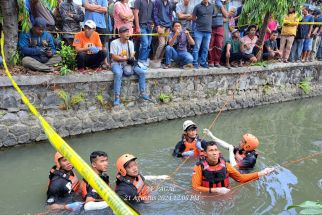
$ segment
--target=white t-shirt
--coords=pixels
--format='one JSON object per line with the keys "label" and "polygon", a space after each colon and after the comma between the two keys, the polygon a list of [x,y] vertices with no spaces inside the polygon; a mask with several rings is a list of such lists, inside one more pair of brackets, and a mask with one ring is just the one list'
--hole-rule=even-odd
{"label": "white t-shirt", "polygon": [[[132,41],[130,40],[128,40],[128,43],[121,43],[120,39],[116,39],[111,42],[110,53],[110,54],[126,56],[127,57],[131,56],[130,55],[128,52],[128,46],[131,54],[132,55],[134,55],[134,45]],[[114,62],[116,61],[111,60]]]}

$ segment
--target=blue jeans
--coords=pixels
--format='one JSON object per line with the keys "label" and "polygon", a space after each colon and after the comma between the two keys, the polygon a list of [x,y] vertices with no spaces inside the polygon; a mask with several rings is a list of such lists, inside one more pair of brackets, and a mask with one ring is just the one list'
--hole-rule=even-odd
{"label": "blue jeans", "polygon": [[193,58],[191,54],[189,52],[185,51],[176,51],[173,47],[168,45],[165,50],[165,64],[167,65],[171,64],[171,59],[172,59],[179,62],[180,66],[179,64],[180,67],[187,64],[191,64],[193,62]]}
{"label": "blue jeans", "polygon": [[295,39],[292,46],[290,56],[290,61],[293,62],[297,60],[301,60],[301,58],[303,47],[304,39]]}
{"label": "blue jeans", "polygon": [[[149,56],[149,55],[151,48],[150,48],[152,40],[152,36],[142,35],[140,40],[140,44],[138,60],[141,61],[146,62]],[[152,33],[152,29],[149,25],[143,24],[145,25],[140,25],[141,34],[148,34]]]}
{"label": "blue jeans", "polygon": [[200,59],[200,65],[205,65],[207,61],[208,50],[211,37],[211,32],[201,32],[198,31],[194,32],[195,45],[194,45],[192,53],[193,58],[193,62],[194,66],[198,66],[199,56],[199,51],[201,48]]}
{"label": "blue jeans", "polygon": [[[121,64],[117,63],[112,63],[112,71],[114,74],[114,94],[118,96],[120,95],[123,72],[123,69]],[[136,66],[134,69],[134,73],[138,76],[139,82],[139,90],[142,95],[145,91],[145,70],[141,69],[140,67]]]}

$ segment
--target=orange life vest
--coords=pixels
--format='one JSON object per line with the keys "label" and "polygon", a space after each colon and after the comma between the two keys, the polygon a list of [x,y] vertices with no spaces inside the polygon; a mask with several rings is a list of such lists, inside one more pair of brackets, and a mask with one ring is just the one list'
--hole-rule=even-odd
{"label": "orange life vest", "polygon": [[229,187],[230,182],[229,179],[229,174],[226,167],[226,162],[223,158],[219,158],[219,162],[218,164],[214,166],[210,166],[206,160],[199,162],[199,166],[200,164],[202,168],[202,186],[205,187],[211,188],[222,187]]}
{"label": "orange life vest", "polygon": [[71,174],[62,172],[62,171],[56,169],[56,166],[53,166],[50,171],[49,175],[48,184],[48,188],[49,186],[51,181],[54,176],[58,176],[67,180],[71,182],[72,186],[71,187],[71,191],[72,189],[75,193],[76,192],[78,191],[80,187],[80,183],[73,169],[71,172]]}
{"label": "orange life vest", "polygon": [[185,150],[183,152],[191,151],[192,150],[194,151],[194,155],[197,156],[201,155],[200,154],[200,150],[198,149],[196,143],[197,145],[197,137],[193,142],[189,143],[186,139],[183,139],[183,143],[185,147]]}

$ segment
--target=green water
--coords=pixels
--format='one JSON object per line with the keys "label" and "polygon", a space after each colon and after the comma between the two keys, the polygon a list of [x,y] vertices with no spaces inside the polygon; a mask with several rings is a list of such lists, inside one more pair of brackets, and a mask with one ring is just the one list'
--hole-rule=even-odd
{"label": "green water", "polygon": [[[162,185],[156,194],[155,200],[139,209],[142,214],[281,214],[296,214],[295,210],[286,211],[286,206],[308,200],[322,200],[322,157],[318,156],[284,168],[279,168],[274,174],[245,186],[222,198],[191,192],[191,178],[194,161],[186,162],[175,176],[175,182],[168,181]],[[248,132],[255,134],[260,140],[261,144],[259,149],[260,153],[256,169],[261,169],[267,166],[275,166],[287,161],[297,159],[316,152],[322,151],[322,97],[274,105],[270,105],[249,109],[232,111],[223,113],[212,130],[215,135],[233,144],[237,144],[243,133]],[[66,140],[87,162],[90,153],[95,150],[105,150],[110,156],[109,174],[114,182],[115,175],[115,160],[122,154],[127,152],[136,155],[139,159],[142,175],[156,175],[171,174],[183,160],[172,158],[171,153],[181,134],[182,123],[186,119],[180,119],[160,123],[115,130],[71,138]],[[44,205],[48,171],[53,164],[53,157],[54,151],[48,142],[17,147],[0,152],[0,214],[33,214],[45,211]],[[214,118],[215,114],[191,118],[201,128],[208,127]],[[233,181],[232,186],[237,185]]]}

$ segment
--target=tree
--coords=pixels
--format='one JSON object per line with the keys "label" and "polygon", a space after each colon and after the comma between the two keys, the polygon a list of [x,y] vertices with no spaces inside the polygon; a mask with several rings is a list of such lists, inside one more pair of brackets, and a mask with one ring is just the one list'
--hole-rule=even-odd
{"label": "tree", "polygon": [[[264,38],[268,24],[269,18],[272,15],[282,26],[284,19],[284,17],[287,13],[289,7],[294,7],[297,14],[301,14],[301,8],[306,0],[271,0],[267,1],[249,0],[245,0],[245,2],[242,9],[242,13],[240,18],[238,22],[239,25],[252,24],[256,24],[260,29],[259,34],[259,38],[257,42],[257,46],[263,47],[264,42]],[[259,55],[260,57],[262,52],[261,50]]]}
{"label": "tree", "polygon": [[17,1],[13,0],[0,0],[1,13],[3,18],[3,22],[2,24],[4,33],[4,37],[5,41],[4,46],[5,54],[7,62],[9,62],[12,55],[13,56],[14,54],[17,46],[18,34],[18,24],[17,17],[18,19]]}
{"label": "tree", "polygon": [[[25,6],[24,0],[0,0],[1,22],[4,35],[5,42],[4,47],[6,59],[7,62],[10,63],[12,58],[15,54],[17,49],[18,35],[18,23],[20,23],[22,31],[28,31],[31,26],[29,20],[29,13]],[[57,0],[39,0],[46,4],[51,8],[57,7]]]}

